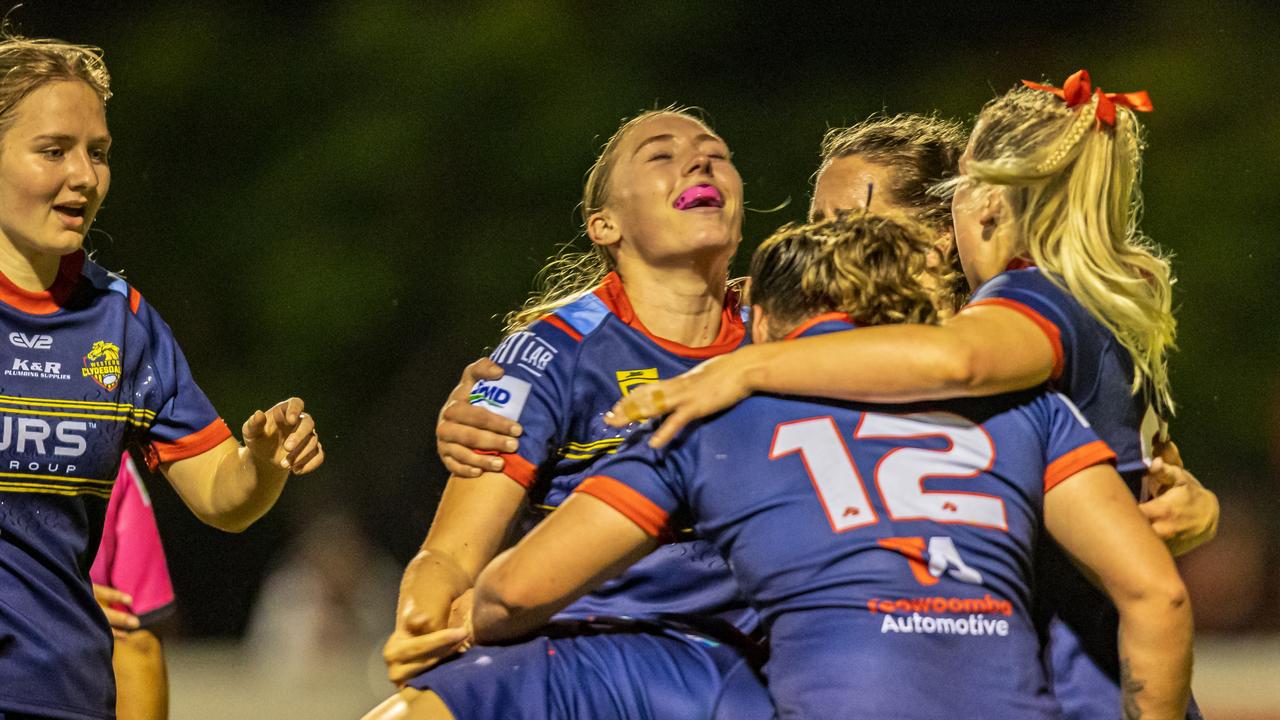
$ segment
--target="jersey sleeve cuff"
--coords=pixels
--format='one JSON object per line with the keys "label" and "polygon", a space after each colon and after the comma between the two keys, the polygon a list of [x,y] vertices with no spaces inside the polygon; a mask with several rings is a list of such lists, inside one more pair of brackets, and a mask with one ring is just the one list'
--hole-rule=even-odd
{"label": "jersey sleeve cuff", "polygon": [[984,306],[995,306],[1007,308],[1023,315],[1033,322],[1045,334],[1051,345],[1054,356],[1054,363],[1050,379],[1055,381],[1061,376],[1064,366],[1064,353],[1061,340],[1061,333],[1057,325],[1029,306],[1021,302],[1007,298],[988,298],[969,303],[965,308]]}
{"label": "jersey sleeve cuff", "polygon": [[527,490],[532,486],[536,480],[537,466],[515,453],[500,453],[495,451],[475,450],[476,454],[496,456],[504,460],[504,464],[501,473],[505,475]]}
{"label": "jersey sleeve cuff", "polygon": [[204,428],[172,442],[154,440],[146,449],[144,453],[148,467],[154,472],[161,463],[172,462],[196,456],[214,448],[233,435],[222,418],[217,418]]}
{"label": "jersey sleeve cuff", "polygon": [[1044,486],[1046,493],[1063,481],[1086,468],[1103,463],[1115,463],[1116,455],[1104,441],[1096,440],[1073,450],[1059,457],[1050,463],[1045,471],[1044,480]]}
{"label": "jersey sleeve cuff", "polygon": [[587,478],[574,491],[593,496],[609,505],[632,521],[651,537],[661,540],[669,540],[672,536],[669,524],[669,514],[638,491],[611,477],[598,475]]}
{"label": "jersey sleeve cuff", "polygon": [[136,615],[139,620],[139,629],[151,629],[157,624],[174,614],[176,607],[176,603],[171,599],[164,604],[164,605]]}

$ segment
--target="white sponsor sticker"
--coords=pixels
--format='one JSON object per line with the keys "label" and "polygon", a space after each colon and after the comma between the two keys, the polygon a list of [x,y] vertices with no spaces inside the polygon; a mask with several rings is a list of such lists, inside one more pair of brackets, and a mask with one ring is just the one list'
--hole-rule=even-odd
{"label": "white sponsor sticker", "polygon": [[478,381],[469,395],[470,404],[482,407],[513,421],[518,421],[531,389],[531,383],[512,376],[505,376],[495,381]]}

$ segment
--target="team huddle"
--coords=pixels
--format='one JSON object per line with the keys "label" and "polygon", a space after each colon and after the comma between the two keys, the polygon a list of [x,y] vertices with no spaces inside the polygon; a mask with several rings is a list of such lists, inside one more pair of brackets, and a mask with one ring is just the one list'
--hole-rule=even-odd
{"label": "team huddle", "polygon": [[[1175,337],[1169,264],[1136,225],[1143,140],[1135,112],[1152,109],[1144,93],[1106,94],[1081,70],[1060,88],[1026,82],[984,106],[971,131],[932,115],[880,116],[827,134],[807,222],[784,225],[755,250],[747,282],[729,281],[729,265],[742,239],[743,185],[725,140],[695,114],[670,107],[627,120],[603,147],[583,190],[582,223],[592,249],[555,258],[546,287],[507,319],[506,335],[488,358],[470,365],[441,414],[436,443],[451,476],[422,549],[406,570],[386,661],[397,692],[365,718],[713,719],[788,718],[1191,718],[1192,611],[1172,558],[1213,537],[1217,500],[1184,468],[1163,422],[1173,411],[1166,359]],[[249,418],[241,447],[194,381],[169,328],[131,285],[87,260],[81,244],[108,187],[107,71],[92,48],[10,37],[0,48],[0,316],[23,364],[4,374],[0,554],[0,717],[115,718],[111,630],[89,583],[93,559],[122,554],[112,534],[98,551],[123,448],[136,444],[202,520],[231,531],[245,528],[274,504],[289,473],[310,473],[325,459],[311,420],[296,397]]]}

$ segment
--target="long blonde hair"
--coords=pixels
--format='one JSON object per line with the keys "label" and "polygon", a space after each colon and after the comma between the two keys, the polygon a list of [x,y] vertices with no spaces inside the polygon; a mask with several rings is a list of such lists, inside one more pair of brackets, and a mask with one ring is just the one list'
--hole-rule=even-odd
{"label": "long blonde hair", "polygon": [[1132,358],[1135,370],[1132,391],[1148,389],[1159,411],[1173,413],[1166,356],[1175,346],[1176,323],[1172,313],[1172,274],[1167,257],[1137,228],[1143,203],[1139,185],[1145,137],[1132,110],[1118,105],[1113,128],[1096,120],[1097,97],[1072,109],[1051,93],[1019,87],[988,103],[977,117],[965,174],[971,179],[1005,187],[1030,259],[1085,307],[1089,313],[1113,333]]}
{"label": "long blonde hair", "polygon": [[[536,320],[575,300],[601,283],[609,272],[615,269],[614,259],[604,247],[593,244],[588,250],[581,250],[568,243],[552,257],[538,274],[536,281],[537,288],[521,308],[508,314],[504,320],[504,335],[523,329]],[[646,111],[624,121],[604,145],[586,176],[582,201],[580,207],[584,234],[591,216],[603,209],[609,200],[610,181],[621,141],[633,129],[644,121],[657,116],[678,116],[695,122],[711,131],[708,124],[695,109],[673,105],[662,109]]]}
{"label": "long blonde hair", "polygon": [[771,333],[780,336],[809,318],[825,312],[844,312],[861,324],[934,323],[939,316],[931,286],[940,280],[939,269],[928,267],[927,255],[937,239],[935,229],[904,214],[880,215],[861,210],[849,210],[815,223],[785,225],[763,242],[753,256],[751,266],[751,303],[761,306],[770,318]]}

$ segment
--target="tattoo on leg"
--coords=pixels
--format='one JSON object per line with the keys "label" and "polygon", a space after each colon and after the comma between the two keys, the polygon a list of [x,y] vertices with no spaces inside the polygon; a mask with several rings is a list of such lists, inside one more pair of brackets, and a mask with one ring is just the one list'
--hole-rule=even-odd
{"label": "tattoo on leg", "polygon": [[1124,720],[1141,720],[1142,712],[1138,705],[1136,696],[1141,693],[1145,686],[1144,680],[1133,678],[1128,659],[1121,659],[1121,683],[1123,703]]}

